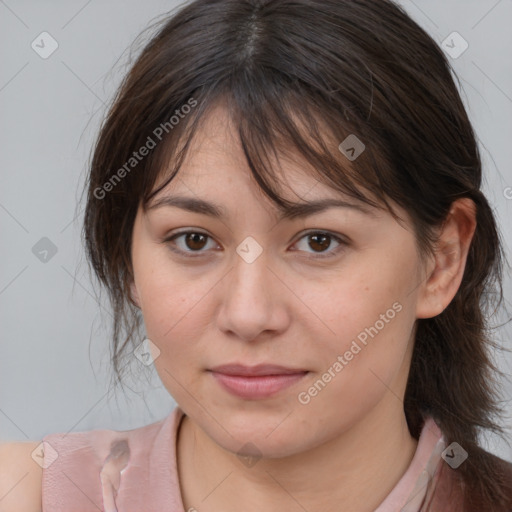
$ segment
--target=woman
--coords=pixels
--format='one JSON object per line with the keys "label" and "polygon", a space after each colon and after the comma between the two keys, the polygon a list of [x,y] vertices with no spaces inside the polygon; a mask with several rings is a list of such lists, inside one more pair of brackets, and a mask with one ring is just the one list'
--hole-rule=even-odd
{"label": "woman", "polygon": [[[393,2],[362,0],[195,0],[175,13],[149,42],[123,82],[98,137],[89,173],[84,229],[87,254],[96,275],[109,292],[115,316],[113,366],[119,380],[132,356],[154,367],[179,407],[160,422],[130,431],[99,430],[46,436],[41,444],[43,467],[16,510],[77,510],[270,511],[274,510],[419,511],[512,511],[512,465],[480,448],[477,441],[479,429],[500,430],[493,417],[499,411],[486,327],[493,286],[501,283],[501,246],[493,213],[481,189],[482,170],[476,140],[444,55],[432,39]],[[24,455],[7,446],[4,460]],[[139,328],[143,320],[147,338],[140,346]]]}

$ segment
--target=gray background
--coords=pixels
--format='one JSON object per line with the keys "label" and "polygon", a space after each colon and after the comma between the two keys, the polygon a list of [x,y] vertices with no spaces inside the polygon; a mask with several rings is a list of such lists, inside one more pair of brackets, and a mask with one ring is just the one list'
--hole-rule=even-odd
{"label": "gray background", "polygon": [[[82,210],[76,205],[82,189],[88,159],[101,117],[129,62],[128,48],[135,38],[153,19],[175,7],[179,2],[158,0],[134,1],[56,1],[0,0],[0,37],[2,50],[0,72],[0,139],[3,145],[0,154],[0,255],[0,440],[40,440],[45,434],[105,428],[124,430],[149,424],[166,416],[176,405],[151,367],[145,368],[134,358],[135,377],[124,390],[109,391],[109,310],[104,298],[98,302],[89,278],[80,237]],[[455,30],[470,44],[466,52],[451,61],[463,84],[462,94],[480,141],[486,176],[486,192],[500,223],[508,255],[511,243],[512,179],[511,165],[512,117],[512,32],[508,29],[512,16],[511,0],[402,0],[402,5],[440,44]],[[43,60],[30,45],[44,30],[50,33],[60,46],[51,56]],[[489,450],[512,462],[512,447],[490,435],[483,440]],[[43,263],[32,250],[44,236],[58,249]],[[509,381],[503,388],[503,401],[508,413],[509,441],[512,437],[512,386]],[[496,331],[496,340],[511,349],[511,324]],[[502,353],[496,356],[501,371],[512,374],[512,357]],[[505,299],[512,297],[511,277],[506,275]]]}

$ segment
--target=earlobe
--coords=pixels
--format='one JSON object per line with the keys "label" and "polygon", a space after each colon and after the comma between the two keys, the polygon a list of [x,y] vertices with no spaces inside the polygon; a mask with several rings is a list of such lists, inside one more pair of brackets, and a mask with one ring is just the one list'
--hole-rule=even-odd
{"label": "earlobe", "polygon": [[417,307],[417,318],[431,318],[440,314],[450,304],[461,284],[470,246],[476,227],[476,208],[473,201],[468,198],[463,198],[454,202],[446,219],[441,229],[435,249],[435,259],[433,268],[420,288]]}

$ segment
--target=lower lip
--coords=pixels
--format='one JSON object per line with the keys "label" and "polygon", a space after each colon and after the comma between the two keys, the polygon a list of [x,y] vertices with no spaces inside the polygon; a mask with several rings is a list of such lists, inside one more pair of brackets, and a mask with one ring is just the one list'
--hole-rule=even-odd
{"label": "lower lip", "polygon": [[229,375],[211,371],[211,373],[224,388],[231,393],[241,398],[248,399],[263,399],[271,396],[287,388],[302,379],[308,372],[293,374],[268,375],[252,377]]}

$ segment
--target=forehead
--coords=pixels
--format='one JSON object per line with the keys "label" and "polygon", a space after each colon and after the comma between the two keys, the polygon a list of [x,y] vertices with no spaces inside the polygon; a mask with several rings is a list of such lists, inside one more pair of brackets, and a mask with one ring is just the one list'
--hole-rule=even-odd
{"label": "forehead", "polygon": [[[155,196],[154,200],[170,192],[192,192],[203,195],[229,194],[230,191],[250,188],[265,197],[253,175],[243,149],[239,135],[227,108],[222,104],[217,104],[200,121],[198,128],[190,142],[188,150],[176,177]],[[285,147],[281,145],[278,158],[267,154],[261,156],[266,162],[266,167],[272,169],[272,183],[282,197],[290,202],[307,201],[319,198],[350,198],[325,182],[325,178],[304,159],[295,148]],[[161,172],[153,189],[159,188],[169,176],[169,172],[165,169]]]}

